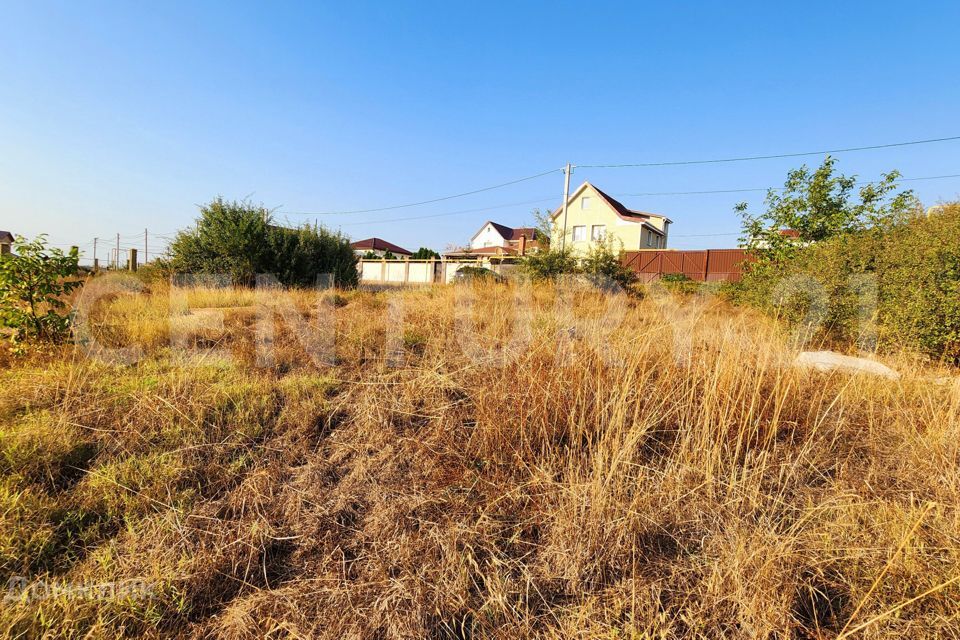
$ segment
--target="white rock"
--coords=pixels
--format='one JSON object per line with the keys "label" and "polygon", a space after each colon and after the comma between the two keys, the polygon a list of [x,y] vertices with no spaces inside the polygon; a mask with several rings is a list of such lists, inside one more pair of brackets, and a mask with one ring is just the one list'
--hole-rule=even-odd
{"label": "white rock", "polygon": [[900,379],[900,373],[876,361],[864,358],[848,356],[830,351],[817,351],[815,352],[802,352],[793,360],[793,366],[801,368],[812,368],[818,371],[830,371],[839,370],[854,373],[864,373],[894,380]]}

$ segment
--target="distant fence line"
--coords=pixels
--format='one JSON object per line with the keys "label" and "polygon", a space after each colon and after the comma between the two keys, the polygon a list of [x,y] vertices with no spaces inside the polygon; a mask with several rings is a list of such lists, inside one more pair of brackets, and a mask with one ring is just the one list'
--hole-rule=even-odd
{"label": "distant fence line", "polygon": [[494,260],[486,260],[482,258],[466,260],[428,259],[424,260],[412,259],[359,259],[358,266],[361,284],[417,285],[446,284],[453,282],[459,269],[466,266],[487,268],[503,276],[517,266],[513,263]]}
{"label": "distant fence line", "polygon": [[718,281],[739,282],[742,277],[742,265],[753,259],[747,250],[740,249],[709,249],[705,250],[645,250],[625,252],[620,260],[623,265],[637,274],[640,281],[646,283],[654,281],[664,275],[673,274],[681,274],[694,281]]}
{"label": "distant fence line", "polygon": [[[621,263],[636,274],[642,283],[652,282],[664,275],[681,274],[694,281],[709,282],[718,281],[739,282],[742,277],[742,265],[753,259],[747,250],[740,249],[709,249],[705,250],[644,250],[623,252]],[[490,260],[482,258],[449,260],[444,258],[423,260],[407,259],[359,259],[358,266],[361,284],[414,285],[447,284],[453,282],[459,269],[465,266],[484,267],[504,276],[518,266],[514,262]]]}

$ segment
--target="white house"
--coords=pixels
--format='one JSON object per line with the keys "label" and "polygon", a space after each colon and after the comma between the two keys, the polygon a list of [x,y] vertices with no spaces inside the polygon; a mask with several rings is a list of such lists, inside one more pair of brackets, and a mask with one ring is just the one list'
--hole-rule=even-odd
{"label": "white house", "polygon": [[536,229],[532,227],[513,228],[496,222],[486,221],[470,240],[469,249],[475,251],[498,247],[505,249],[504,253],[514,253],[523,254],[530,250],[537,249],[539,240]]}

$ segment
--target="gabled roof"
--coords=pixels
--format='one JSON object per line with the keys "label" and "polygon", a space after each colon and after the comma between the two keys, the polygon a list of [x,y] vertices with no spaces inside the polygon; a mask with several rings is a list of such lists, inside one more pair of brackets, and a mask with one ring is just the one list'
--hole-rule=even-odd
{"label": "gabled roof", "polygon": [[14,239],[13,234],[8,231],[4,231],[0,230],[0,243],[9,244],[13,243]]}
{"label": "gabled roof", "polygon": [[351,247],[356,250],[389,251],[394,254],[413,255],[411,252],[399,246],[379,238],[374,237],[351,243]]}
{"label": "gabled roof", "polygon": [[492,226],[506,241],[519,241],[520,235],[525,235],[528,240],[536,240],[536,229],[532,227],[528,227],[512,228],[505,225],[488,220],[480,228],[471,238],[471,241],[477,237],[488,225]]}
{"label": "gabled roof", "polygon": [[[587,181],[585,181],[575,192],[571,194],[567,202],[568,204],[580,195],[586,189],[591,189],[602,199],[623,219],[636,222],[642,222],[652,217],[661,218],[672,224],[672,220],[663,215],[646,212],[631,210],[608,194],[607,194]],[[551,214],[551,218],[554,218],[562,212],[562,205]]]}

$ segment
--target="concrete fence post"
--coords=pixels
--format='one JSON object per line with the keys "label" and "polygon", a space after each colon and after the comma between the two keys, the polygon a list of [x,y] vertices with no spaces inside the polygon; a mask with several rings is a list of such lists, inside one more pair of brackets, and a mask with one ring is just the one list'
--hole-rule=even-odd
{"label": "concrete fence post", "polygon": [[404,284],[409,284],[410,259],[409,256],[404,256]]}
{"label": "concrete fence post", "polygon": [[137,260],[137,248],[130,248],[128,256],[128,267],[131,272],[136,272],[138,267]]}

